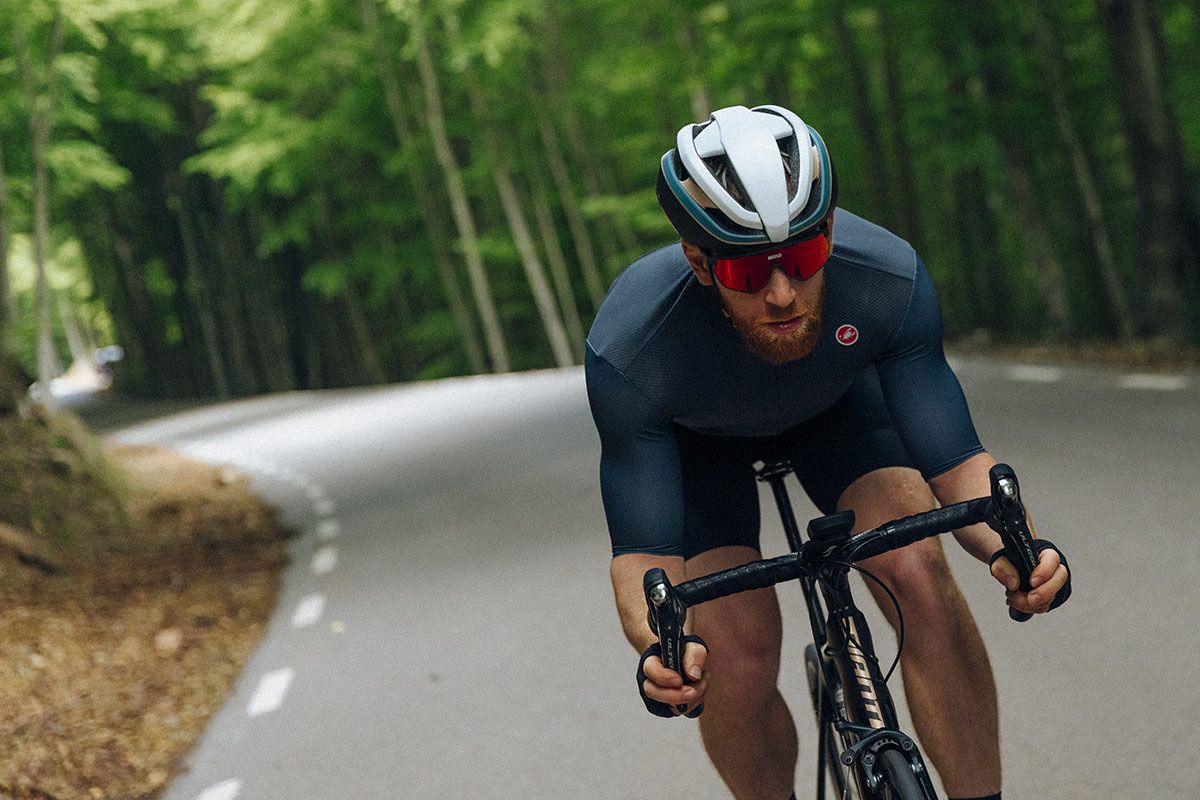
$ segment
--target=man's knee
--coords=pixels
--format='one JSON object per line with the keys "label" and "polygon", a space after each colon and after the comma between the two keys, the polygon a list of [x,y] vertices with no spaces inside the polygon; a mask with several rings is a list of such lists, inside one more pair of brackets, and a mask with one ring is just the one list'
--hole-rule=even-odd
{"label": "man's knee", "polygon": [[[930,619],[946,612],[948,603],[954,603],[960,595],[949,568],[939,539],[934,537],[864,561],[861,565],[887,585],[901,602],[906,617]],[[864,475],[848,487],[839,501],[839,510],[853,509],[856,516],[855,532],[875,527],[895,519],[926,511],[935,507],[936,501],[922,477],[914,470],[903,468],[884,468]],[[869,579],[868,584],[889,619],[893,616],[890,599]]]}
{"label": "man's knee", "polygon": [[[959,593],[939,542],[935,539],[921,541],[898,550],[864,561],[861,565],[882,581],[896,595],[906,616],[910,618],[932,619],[947,612],[948,603],[955,602]],[[868,584],[888,616],[891,616],[891,600],[869,579]]]}
{"label": "man's knee", "polygon": [[[732,595],[697,607],[693,611],[696,632],[710,645],[705,665],[711,680],[706,703],[710,708],[727,704],[753,704],[761,702],[775,690],[779,667],[782,626],[779,604],[774,589],[764,589]],[[758,557],[758,553],[748,548],[730,547],[707,552],[689,560],[687,570],[689,577],[732,567]]]}

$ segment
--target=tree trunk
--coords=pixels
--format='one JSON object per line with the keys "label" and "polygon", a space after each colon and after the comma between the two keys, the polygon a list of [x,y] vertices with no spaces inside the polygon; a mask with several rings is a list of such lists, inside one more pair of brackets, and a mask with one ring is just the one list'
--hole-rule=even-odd
{"label": "tree trunk", "polygon": [[73,307],[64,295],[58,294],[56,297],[58,314],[65,334],[73,363],[83,363],[91,361],[91,353],[95,348],[90,346]]}
{"label": "tree trunk", "polygon": [[954,203],[958,218],[956,227],[963,260],[962,266],[974,305],[973,316],[994,335],[1012,327],[1013,293],[1010,272],[1001,261],[997,216],[987,199],[987,183],[979,155],[981,123],[974,118],[979,116],[979,110],[971,95],[958,49],[963,35],[946,25],[946,14],[933,19],[935,45],[948,80],[949,117],[944,132],[947,139],[969,155],[961,164],[951,165]]}
{"label": "tree trunk", "polygon": [[8,337],[14,314],[14,308],[8,262],[10,241],[7,176],[4,162],[2,141],[0,144],[0,359],[8,342]]}
{"label": "tree trunk", "polygon": [[[471,373],[481,373],[486,370],[481,343],[474,319],[460,289],[457,275],[446,242],[447,238],[440,215],[435,208],[424,172],[418,165],[411,165],[407,172],[414,197],[433,250],[435,265],[454,319]],[[397,74],[384,46],[378,16],[376,0],[360,0],[360,11],[373,46],[377,71],[379,76],[389,117],[399,147],[412,140]]]}
{"label": "tree trunk", "polygon": [[695,20],[691,15],[684,14],[680,25],[676,31],[676,40],[679,45],[686,71],[685,80],[688,86],[690,106],[693,120],[698,121],[707,119],[714,110],[710,89],[703,77],[706,60],[703,53],[702,44]]}
{"label": "tree trunk", "polygon": [[[491,125],[487,124],[486,104],[479,86],[469,68],[463,73],[476,122],[481,126],[480,137],[488,163],[492,166],[492,175],[510,231],[519,253],[521,262],[556,363],[563,368],[574,363],[568,338],[535,247],[510,173]],[[452,42],[459,38],[458,20],[453,12],[448,12],[444,18]]]}
{"label": "tree trunk", "polygon": [[177,195],[174,204],[184,256],[185,278],[184,290],[189,303],[195,314],[202,335],[211,384],[217,398],[226,399],[232,395],[218,336],[219,325],[215,317],[211,293],[200,262],[196,237],[191,217],[181,195]]}
{"label": "tree trunk", "polygon": [[439,83],[427,41],[423,32],[419,6],[414,1],[412,25],[413,36],[421,82],[426,96],[426,111],[436,156],[442,169],[459,235],[463,246],[472,288],[483,325],[484,335],[494,372],[507,372],[510,368],[507,346],[482,261],[476,228],[458,164],[452,151],[447,136]]}
{"label": "tree trunk", "polygon": [[367,382],[375,384],[384,384],[389,381],[380,361],[377,347],[368,325],[356,287],[350,284],[340,296],[355,339]]}
{"label": "tree trunk", "polygon": [[1027,154],[1021,148],[1011,128],[1003,117],[1001,106],[1009,92],[1005,78],[995,64],[998,49],[996,19],[993,4],[969,0],[958,0],[961,12],[970,19],[970,38],[979,55],[979,73],[978,100],[996,138],[1018,216],[1045,305],[1050,336],[1057,338],[1071,335],[1075,330],[1066,293],[1066,283],[1064,269],[1056,254],[1043,221],[1046,216],[1039,207],[1033,181],[1029,171]]}
{"label": "tree trunk", "polygon": [[63,37],[63,16],[61,7],[56,4],[47,53],[43,66],[45,90],[40,92],[30,56],[27,32],[18,13],[14,19],[13,32],[14,46],[30,109],[29,122],[33,168],[34,231],[33,246],[36,275],[35,291],[37,322],[37,362],[38,380],[45,386],[62,371],[53,340],[51,293],[46,274],[49,245],[49,189],[45,157],[54,123],[57,82],[55,68]]}
{"label": "tree trunk", "polygon": [[578,311],[566,262],[557,234],[544,183],[531,170],[532,190],[532,203],[539,232],[550,269],[551,277],[563,316],[576,363],[582,363],[585,343],[585,334]]}
{"label": "tree trunk", "polygon": [[[557,107],[575,164],[582,177],[587,196],[609,195],[609,187],[602,170],[597,170],[597,151],[589,145],[575,108],[568,100],[569,71],[563,51],[556,10],[552,4],[547,4],[544,14],[545,51],[552,99]],[[625,220],[602,214],[597,221],[601,230],[599,244],[610,273],[625,266],[618,263],[611,242],[616,241],[626,252],[638,249],[636,239]]]}
{"label": "tree trunk", "polygon": [[847,21],[844,3],[836,2],[832,15],[832,22],[838,49],[842,52],[850,79],[854,117],[863,140],[868,186],[873,199],[872,204],[881,224],[890,227],[895,225],[897,219],[894,209],[890,184],[884,166],[884,155],[885,151],[873,107],[865,63],[853,33]]}
{"label": "tree trunk", "polygon": [[606,293],[600,275],[590,234],[579,208],[577,199],[556,134],[545,112],[545,106],[535,98],[530,99],[537,104],[534,113],[537,119],[540,137],[553,179],[572,237],[575,252],[582,270],[594,311],[598,311]]}
{"label": "tree trunk", "polygon": [[899,54],[896,47],[896,36],[888,1],[884,0],[878,4],[883,56],[883,73],[885,93],[885,117],[891,121],[891,149],[897,177],[893,199],[898,206],[898,220],[903,220],[905,237],[919,252],[923,250],[922,231],[913,166],[914,162],[909,142],[906,124],[906,104],[903,97],[900,82]]}
{"label": "tree trunk", "polygon": [[1189,198],[1181,154],[1173,144],[1178,141],[1177,126],[1166,95],[1157,43],[1161,35],[1152,4],[1141,0],[1101,0],[1099,7],[1105,24],[1117,81],[1119,105],[1129,149],[1138,208],[1140,267],[1147,298],[1146,324],[1151,332],[1182,341],[1188,334],[1187,306],[1181,290],[1181,279],[1200,272],[1200,242],[1191,242],[1185,231],[1196,228],[1194,205]]}
{"label": "tree trunk", "polygon": [[1121,341],[1131,341],[1136,334],[1134,318],[1124,280],[1120,276],[1104,215],[1096,182],[1080,136],[1070,115],[1064,91],[1065,79],[1060,60],[1060,46],[1051,31],[1047,17],[1040,0],[1030,0],[1027,4],[1036,57],[1041,69],[1056,125],[1064,147],[1068,154],[1077,188],[1087,218],[1089,237]]}

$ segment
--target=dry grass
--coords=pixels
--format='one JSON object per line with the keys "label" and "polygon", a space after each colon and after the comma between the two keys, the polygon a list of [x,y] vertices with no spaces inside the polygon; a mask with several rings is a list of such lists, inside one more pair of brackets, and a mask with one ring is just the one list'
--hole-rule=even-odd
{"label": "dry grass", "polygon": [[[32,471],[19,479],[24,501],[10,501],[9,513],[29,505],[56,521],[38,533],[65,554],[68,569],[52,575],[0,551],[0,794],[20,798],[155,798],[221,701],[260,637],[276,597],[279,573],[285,561],[282,532],[274,514],[249,492],[244,478],[154,448],[124,448],[110,453],[123,478],[103,477],[105,469],[50,468],[46,480],[55,486],[38,485],[37,454],[22,453]],[[76,485],[57,497],[41,494],[57,490],[59,478],[72,476]],[[60,439],[62,453],[76,452]]]}
{"label": "dry grass", "polygon": [[1126,344],[1103,342],[1090,342],[1012,345],[979,343],[968,338],[948,344],[947,349],[961,354],[980,355],[1028,363],[1060,365],[1099,366],[1133,371],[1160,372],[1195,371],[1200,369],[1200,347],[1173,344],[1165,340],[1148,339]]}

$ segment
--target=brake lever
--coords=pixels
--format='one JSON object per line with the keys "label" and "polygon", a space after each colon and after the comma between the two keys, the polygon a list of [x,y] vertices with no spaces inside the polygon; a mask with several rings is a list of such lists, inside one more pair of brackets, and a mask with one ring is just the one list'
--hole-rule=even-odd
{"label": "brake lever", "polygon": [[[650,569],[645,573],[643,583],[647,606],[647,619],[650,629],[659,637],[661,660],[666,668],[676,671],[686,683],[682,662],[683,650],[681,641],[686,614],[686,609],[674,594],[673,588],[664,570],[656,567]],[[681,712],[685,712],[687,708],[686,703],[675,707]]]}
{"label": "brake lever", "polygon": [[[1038,556],[1033,543],[1034,535],[1028,523],[1028,518],[1020,494],[1020,488],[1014,471],[1006,464],[995,464],[989,472],[992,502],[987,514],[987,523],[1001,536],[1005,555],[1017,570],[1020,580],[1019,588],[1026,592],[1031,590],[1030,577],[1038,562]],[[1010,607],[1009,612],[1010,618],[1017,621],[1028,621],[1033,615]]]}

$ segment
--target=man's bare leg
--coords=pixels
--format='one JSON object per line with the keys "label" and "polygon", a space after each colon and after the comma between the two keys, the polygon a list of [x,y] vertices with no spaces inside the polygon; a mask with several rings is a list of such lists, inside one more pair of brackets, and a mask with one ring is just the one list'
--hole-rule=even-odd
{"label": "man's bare leg", "polygon": [[[928,539],[897,551],[869,560],[863,564],[896,593],[904,612],[906,640],[901,663],[906,698],[922,748],[938,771],[949,797],[981,797],[999,792],[1001,780],[996,689],[985,646],[963,596],[950,572],[939,539]],[[934,508],[934,498],[918,473],[909,469],[891,468],[871,472],[854,482],[843,494],[838,507],[856,511],[856,531],[869,529],[892,519]],[[896,627],[895,611],[889,598],[872,581],[866,581],[886,617]]]}
{"label": "man's bare leg", "polygon": [[[777,687],[782,625],[778,601],[773,588],[737,594],[693,608],[695,630],[709,645],[706,668],[711,682],[699,722],[702,739],[711,761],[737,800],[785,800],[793,793],[797,755],[797,737],[792,717]],[[736,566],[760,558],[759,552],[745,546],[729,546],[706,551],[685,562],[688,579]]]}

